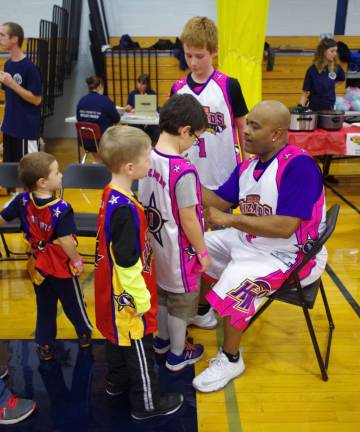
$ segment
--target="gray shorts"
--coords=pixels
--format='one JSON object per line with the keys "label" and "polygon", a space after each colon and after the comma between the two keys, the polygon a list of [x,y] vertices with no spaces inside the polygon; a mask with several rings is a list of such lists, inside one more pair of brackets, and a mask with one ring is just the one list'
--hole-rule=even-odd
{"label": "gray shorts", "polygon": [[181,293],[175,293],[169,292],[164,290],[158,286],[158,301],[159,305],[166,306],[169,314],[173,316],[186,321],[196,315],[199,301],[200,291]]}

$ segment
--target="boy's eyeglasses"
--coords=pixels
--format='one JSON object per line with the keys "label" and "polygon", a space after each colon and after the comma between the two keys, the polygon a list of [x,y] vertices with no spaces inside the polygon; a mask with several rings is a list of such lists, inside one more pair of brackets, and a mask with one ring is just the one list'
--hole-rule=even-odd
{"label": "boy's eyeglasses", "polygon": [[195,136],[195,140],[194,140],[192,145],[197,146],[195,145],[199,145],[199,143],[200,137],[194,132],[192,132],[192,135]]}

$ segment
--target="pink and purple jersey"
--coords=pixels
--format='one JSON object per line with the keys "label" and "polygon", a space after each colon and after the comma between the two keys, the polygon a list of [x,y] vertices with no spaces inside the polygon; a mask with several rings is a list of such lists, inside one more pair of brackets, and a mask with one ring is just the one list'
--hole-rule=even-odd
{"label": "pink and purple jersey", "polygon": [[172,92],[182,94],[192,94],[201,104],[208,117],[208,128],[200,137],[198,145],[192,147],[187,151],[187,155],[198,171],[201,183],[209,189],[216,189],[225,182],[239,161],[238,139],[234,121],[234,117],[228,92],[228,83],[229,77],[218,70],[214,70],[208,80],[202,87],[193,89],[189,85],[186,77],[176,82],[172,88]]}
{"label": "pink and purple jersey", "polygon": [[[233,189],[238,195],[238,204],[242,214],[255,216],[278,215],[297,217],[302,220],[297,230],[289,239],[276,239],[250,235],[245,233],[240,233],[243,241],[260,250],[266,251],[283,262],[285,267],[294,263],[311,246],[313,241],[317,239],[324,228],[326,208],[325,203],[325,197],[319,170],[312,158],[303,150],[295,146],[287,145],[281,149],[275,157],[266,165],[265,169],[259,169],[261,162],[257,156],[241,164],[237,174],[237,186]],[[215,192],[224,199],[229,200],[230,195],[229,190],[230,183],[235,181],[234,176]],[[303,181],[299,182],[299,176],[303,167]],[[300,188],[301,182],[304,187]],[[308,188],[305,182],[309,183]]]}
{"label": "pink and purple jersey", "polygon": [[179,214],[179,209],[176,198],[176,185],[180,178],[186,174],[193,173],[196,178],[198,204],[196,208],[198,220],[203,228],[201,205],[201,191],[200,182],[195,168],[190,162],[180,156],[172,156],[163,154],[154,149],[151,154],[151,166],[146,177],[139,182],[139,196],[146,210],[149,228],[152,235],[152,244],[154,251],[157,284],[164,290],[177,293],[190,292],[198,289],[198,282],[200,266],[195,251],[186,236],[181,226]]}

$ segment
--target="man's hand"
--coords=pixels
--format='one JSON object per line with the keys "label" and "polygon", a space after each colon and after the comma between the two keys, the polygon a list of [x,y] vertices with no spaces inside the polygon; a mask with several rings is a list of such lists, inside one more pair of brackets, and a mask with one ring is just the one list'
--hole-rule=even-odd
{"label": "man's hand", "polygon": [[203,212],[205,221],[207,225],[216,225],[225,226],[227,218],[229,215],[219,210],[214,207],[206,207]]}
{"label": "man's hand", "polygon": [[15,82],[10,74],[6,72],[2,71],[0,71],[0,83],[1,83],[11,88],[12,86]]}

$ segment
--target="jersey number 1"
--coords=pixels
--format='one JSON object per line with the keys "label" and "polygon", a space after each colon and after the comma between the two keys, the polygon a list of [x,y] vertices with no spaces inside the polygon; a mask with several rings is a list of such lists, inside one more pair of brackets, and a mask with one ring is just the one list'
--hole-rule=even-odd
{"label": "jersey number 1", "polygon": [[202,158],[206,158],[205,141],[205,139],[203,138],[199,138],[197,143],[199,147],[199,157]]}

